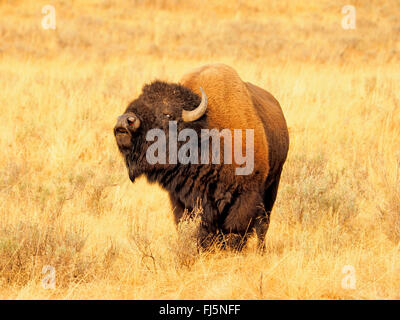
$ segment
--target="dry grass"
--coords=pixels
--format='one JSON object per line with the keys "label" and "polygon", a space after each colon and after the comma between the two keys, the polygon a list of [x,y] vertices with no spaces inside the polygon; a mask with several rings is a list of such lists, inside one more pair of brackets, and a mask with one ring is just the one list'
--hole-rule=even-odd
{"label": "dry grass", "polygon": [[[53,31],[41,29],[41,9],[48,1],[0,1],[0,122],[0,298],[15,299],[115,299],[353,299],[400,298],[400,211],[399,207],[400,125],[400,6],[398,1],[351,1],[357,10],[357,30],[341,29],[341,8],[347,1],[240,1],[214,1],[200,5],[198,1],[158,0],[51,1],[57,11],[57,29]],[[290,129],[291,145],[268,235],[266,255],[257,255],[254,238],[242,254],[218,250],[212,254],[196,252],[193,242],[194,225],[187,221],[179,231],[175,228],[166,192],[141,180],[131,184],[114,142],[112,130],[116,117],[138,93],[144,83],[157,78],[175,81],[187,70],[207,62],[223,62],[235,67],[243,79],[260,85],[274,94],[281,103]],[[356,271],[356,290],[341,288],[344,265],[353,265]],[[55,266],[57,289],[44,289],[42,269],[46,265]]]}

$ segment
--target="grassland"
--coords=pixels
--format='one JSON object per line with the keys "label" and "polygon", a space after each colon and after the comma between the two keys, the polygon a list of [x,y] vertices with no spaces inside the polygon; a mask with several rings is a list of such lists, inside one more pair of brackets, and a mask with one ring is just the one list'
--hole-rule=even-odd
{"label": "grassland", "polygon": [[[351,1],[357,11],[356,30],[343,30],[341,9],[348,1],[231,1],[157,0],[51,1],[56,9],[57,30],[43,30],[41,9],[48,1],[0,1],[0,299],[400,299],[400,3],[396,0]],[[166,192],[140,179],[131,185],[111,132],[116,118],[140,91],[143,84],[156,78],[176,82],[184,72],[208,62],[222,62],[233,66],[244,79],[266,88],[281,102],[290,131],[291,144],[268,234],[266,255],[257,254],[254,238],[242,254],[226,251],[198,254],[193,248],[189,223],[176,230]],[[42,285],[45,265],[54,266],[56,273],[56,289],[45,289]],[[354,266],[355,289],[343,287],[343,266]]]}

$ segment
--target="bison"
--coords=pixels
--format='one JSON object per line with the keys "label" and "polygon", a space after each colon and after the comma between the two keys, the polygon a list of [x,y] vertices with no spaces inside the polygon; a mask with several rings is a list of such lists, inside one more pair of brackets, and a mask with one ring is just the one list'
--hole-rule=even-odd
{"label": "bison", "polygon": [[[198,239],[204,249],[217,239],[221,239],[222,245],[241,250],[249,235],[255,230],[258,238],[258,247],[263,250],[271,213],[277,194],[282,169],[286,159],[289,145],[288,129],[279,103],[268,91],[248,82],[243,82],[235,70],[225,64],[210,64],[191,71],[182,77],[179,83],[169,83],[158,80],[144,86],[139,97],[129,104],[123,115],[119,116],[114,129],[114,133],[118,147],[124,159],[132,182],[139,176],[145,176],[150,183],[157,182],[168,192],[176,223],[180,221],[185,212],[191,212],[201,204],[201,220]],[[170,123],[174,123],[178,132],[187,129],[192,129],[200,135],[203,129],[217,129],[219,133],[224,129],[252,129],[254,134],[253,152],[254,158],[254,166],[251,173],[238,175],[234,169],[241,165],[234,161],[215,163],[211,161],[207,163],[150,163],[146,155],[152,143],[147,136],[148,131],[156,128],[164,131],[169,144],[171,139]],[[167,148],[163,151],[167,154],[173,152]],[[185,141],[179,141],[177,146],[182,146]],[[224,158],[229,157],[229,152],[224,154]],[[244,144],[249,143],[243,138]]]}

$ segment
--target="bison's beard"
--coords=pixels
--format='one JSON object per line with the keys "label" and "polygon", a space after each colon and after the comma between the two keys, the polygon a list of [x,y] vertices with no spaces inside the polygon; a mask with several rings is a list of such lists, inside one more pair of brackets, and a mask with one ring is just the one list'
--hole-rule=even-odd
{"label": "bison's beard", "polygon": [[133,183],[138,175],[139,171],[136,164],[134,162],[132,158],[133,158],[133,154],[130,152],[125,155],[125,161],[128,172],[129,179],[130,179],[132,183]]}
{"label": "bison's beard", "polygon": [[134,182],[136,178],[140,176],[146,170],[145,165],[146,164],[139,160],[145,159],[144,155],[145,155],[146,146],[143,147],[143,142],[140,135],[135,136],[135,139],[131,139],[131,145],[129,148],[125,148],[118,145],[120,151],[125,161],[126,166],[128,171],[128,176],[132,183]]}
{"label": "bison's beard", "polygon": [[128,165],[128,174],[130,179],[132,183],[134,182],[136,178],[135,173],[135,169],[134,171],[133,165]]}

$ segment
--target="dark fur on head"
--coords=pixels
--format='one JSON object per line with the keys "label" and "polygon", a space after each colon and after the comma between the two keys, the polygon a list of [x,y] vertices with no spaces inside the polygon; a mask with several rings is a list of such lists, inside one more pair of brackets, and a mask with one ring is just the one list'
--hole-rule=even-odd
{"label": "dark fur on head", "polygon": [[[199,135],[201,129],[207,127],[207,119],[206,115],[197,121],[193,122],[184,122],[181,117],[183,109],[191,111],[196,108],[200,102],[200,97],[188,89],[180,85],[158,81],[152,83],[144,86],[141,95],[127,106],[125,113],[132,112],[138,117],[141,123],[140,129],[136,132],[132,133],[132,147],[128,150],[124,148],[119,148],[125,158],[131,180],[144,174],[152,182],[158,181],[156,177],[163,174],[163,170],[170,170],[176,167],[176,165],[162,164],[151,165],[147,163],[146,158],[147,149],[153,142],[146,141],[146,133],[152,129],[160,129],[164,131],[168,143],[169,133],[169,121],[177,121],[178,132],[186,128],[194,129]],[[178,142],[178,146],[184,143],[185,142]]]}

